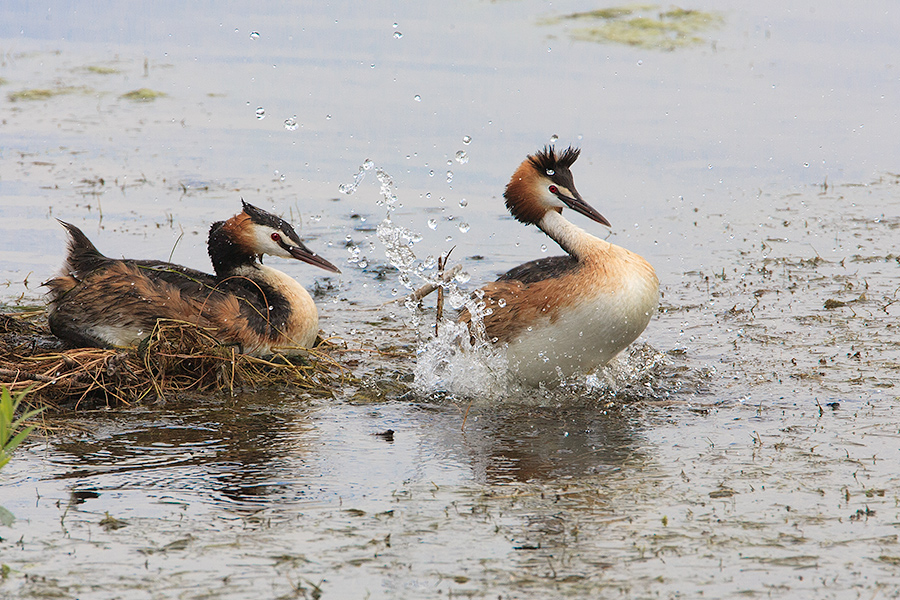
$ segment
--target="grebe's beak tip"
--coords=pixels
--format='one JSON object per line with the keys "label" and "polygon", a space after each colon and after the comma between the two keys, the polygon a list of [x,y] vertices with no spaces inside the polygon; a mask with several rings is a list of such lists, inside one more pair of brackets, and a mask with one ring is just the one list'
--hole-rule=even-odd
{"label": "grebe's beak tip", "polygon": [[334,265],[325,259],[311,251],[304,246],[292,246],[289,250],[289,252],[294,258],[331,272],[338,273],[342,272]]}

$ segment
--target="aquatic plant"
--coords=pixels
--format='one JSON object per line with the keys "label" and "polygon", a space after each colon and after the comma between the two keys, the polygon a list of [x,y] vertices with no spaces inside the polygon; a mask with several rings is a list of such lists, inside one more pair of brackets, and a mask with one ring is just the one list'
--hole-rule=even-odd
{"label": "aquatic plant", "polygon": [[120,73],[120,70],[112,67],[99,66],[95,65],[91,65],[86,67],[87,71],[94,74],[107,75]]}
{"label": "aquatic plant", "polygon": [[12,453],[33,430],[34,425],[25,425],[26,421],[42,412],[43,408],[29,410],[16,419],[15,415],[21,404],[29,393],[31,389],[25,389],[13,395],[5,385],[0,385],[0,469],[9,462]]}
{"label": "aquatic plant", "polygon": [[54,88],[31,88],[9,93],[7,97],[11,102],[28,101],[47,100],[62,95],[72,94],[78,92],[86,93],[90,91],[87,87],[63,86]]}
{"label": "aquatic plant", "polygon": [[541,23],[550,25],[575,21],[583,25],[570,30],[569,35],[576,40],[606,43],[615,43],[652,49],[673,50],[677,48],[695,45],[705,42],[703,33],[720,25],[724,19],[716,13],[698,10],[690,10],[674,7],[668,10],[662,10],[656,5],[640,5],[608,8],[582,12],[546,19]]}
{"label": "aquatic plant", "polygon": [[138,102],[149,102],[161,97],[165,97],[166,93],[146,88],[142,88],[120,95],[121,98]]}

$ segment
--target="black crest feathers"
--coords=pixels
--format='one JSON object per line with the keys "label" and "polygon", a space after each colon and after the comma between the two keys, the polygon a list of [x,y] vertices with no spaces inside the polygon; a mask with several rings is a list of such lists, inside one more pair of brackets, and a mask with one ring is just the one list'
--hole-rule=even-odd
{"label": "black crest feathers", "polygon": [[580,154],[580,149],[576,148],[570,147],[558,154],[553,145],[545,146],[543,150],[539,151],[533,155],[529,156],[529,160],[535,168],[544,173],[550,174],[569,169]]}

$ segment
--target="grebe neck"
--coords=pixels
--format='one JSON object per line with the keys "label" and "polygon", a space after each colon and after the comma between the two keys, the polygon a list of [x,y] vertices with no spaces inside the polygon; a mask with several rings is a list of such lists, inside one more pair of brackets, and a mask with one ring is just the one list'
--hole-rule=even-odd
{"label": "grebe neck", "polygon": [[609,247],[609,243],[594,236],[565,219],[562,214],[554,210],[549,210],[540,220],[537,225],[544,233],[558,244],[569,254],[575,258],[581,260],[588,254],[590,249],[595,249],[599,246],[604,248]]}

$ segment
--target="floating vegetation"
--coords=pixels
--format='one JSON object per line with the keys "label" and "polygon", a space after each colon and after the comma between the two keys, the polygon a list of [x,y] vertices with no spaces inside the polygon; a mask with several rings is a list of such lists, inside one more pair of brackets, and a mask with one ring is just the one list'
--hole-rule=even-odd
{"label": "floating vegetation", "polygon": [[161,97],[165,97],[166,93],[146,88],[141,88],[124,94],[120,96],[121,98],[138,102],[149,102]]}
{"label": "floating vegetation", "polygon": [[653,49],[669,50],[701,44],[708,41],[701,35],[725,22],[718,13],[696,10],[688,10],[675,7],[663,11],[657,4],[606,8],[592,11],[574,13],[544,20],[542,24],[551,25],[575,21],[584,25],[570,30],[568,35],[577,40],[605,43],[614,43]]}
{"label": "floating vegetation", "polygon": [[86,93],[91,90],[85,87],[67,86],[52,88],[32,88],[9,93],[8,98],[11,102],[26,101],[47,100],[57,96],[72,94],[78,92]]}
{"label": "floating vegetation", "polygon": [[94,65],[90,65],[84,69],[89,72],[94,74],[107,75],[117,74],[121,72],[120,70],[112,67],[100,66]]}
{"label": "floating vegetation", "polygon": [[25,312],[0,314],[0,383],[11,390],[31,389],[30,401],[47,406],[77,408],[83,404],[94,405],[121,406],[183,394],[203,394],[219,391],[232,392],[241,387],[291,386],[313,394],[330,396],[353,380],[348,370],[331,356],[343,349],[326,342],[303,352],[303,356],[276,355],[265,359],[242,354],[233,346],[220,345],[207,330],[192,324],[178,321],[159,321],[153,332],[135,349],[76,348],[62,350],[46,328],[43,309]]}

